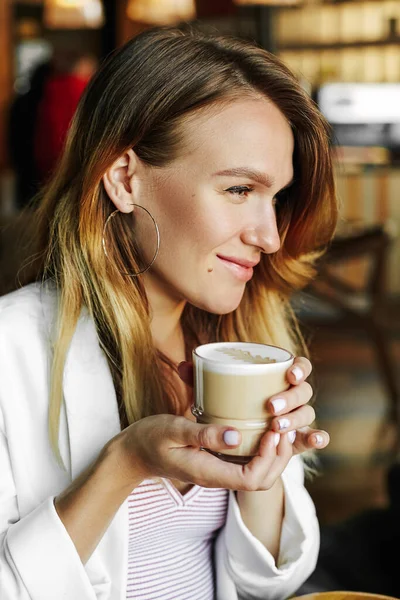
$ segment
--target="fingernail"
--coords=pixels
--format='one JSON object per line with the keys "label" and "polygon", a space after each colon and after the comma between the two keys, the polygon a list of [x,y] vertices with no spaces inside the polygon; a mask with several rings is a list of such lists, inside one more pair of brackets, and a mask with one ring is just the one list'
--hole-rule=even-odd
{"label": "fingernail", "polygon": [[280,439],[280,435],[279,433],[275,433],[274,436],[273,442],[275,447],[279,444]]}
{"label": "fingernail", "polygon": [[323,436],[319,434],[315,434],[314,437],[317,446],[318,445],[322,445],[323,441]]}
{"label": "fingernail", "polygon": [[272,399],[271,403],[273,407],[274,412],[277,413],[286,408],[286,401],[282,398],[278,398],[273,400]]}
{"label": "fingernail", "polygon": [[226,445],[234,446],[238,444],[239,442],[239,432],[232,430],[226,430],[223,435],[223,439]]}
{"label": "fingernail", "polygon": [[297,431],[293,430],[289,432],[288,433],[288,437],[290,442],[293,444],[296,438],[296,432]]}
{"label": "fingernail", "polygon": [[290,426],[290,422],[289,419],[285,418],[283,418],[278,420],[279,428],[281,430],[286,428]]}
{"label": "fingernail", "polygon": [[302,369],[296,366],[292,369],[292,373],[297,381],[300,381],[303,377],[304,374],[303,373]]}

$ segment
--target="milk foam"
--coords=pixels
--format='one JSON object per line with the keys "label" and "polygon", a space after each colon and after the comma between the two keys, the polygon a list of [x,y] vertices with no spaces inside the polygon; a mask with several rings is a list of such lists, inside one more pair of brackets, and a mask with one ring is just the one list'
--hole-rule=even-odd
{"label": "milk foam", "polygon": [[234,342],[218,343],[208,344],[197,347],[194,353],[194,358],[200,357],[204,362],[204,368],[211,371],[221,373],[234,372],[246,374],[255,372],[281,370],[282,364],[290,361],[294,357],[287,351],[278,347],[254,343]]}

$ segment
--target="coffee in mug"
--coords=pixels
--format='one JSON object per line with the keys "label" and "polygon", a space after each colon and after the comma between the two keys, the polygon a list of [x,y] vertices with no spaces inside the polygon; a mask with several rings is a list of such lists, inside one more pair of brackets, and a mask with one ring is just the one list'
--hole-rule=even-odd
{"label": "coffee in mug", "polygon": [[238,447],[225,450],[223,454],[212,452],[221,459],[245,465],[257,454],[259,443],[267,428],[273,415],[268,412],[266,404],[270,397],[287,389],[290,385],[286,377],[286,372],[293,363],[294,357],[289,351],[275,346],[246,342],[223,342],[202,345],[193,350],[195,402],[191,410],[200,424],[215,424],[238,429],[242,436],[242,442]]}

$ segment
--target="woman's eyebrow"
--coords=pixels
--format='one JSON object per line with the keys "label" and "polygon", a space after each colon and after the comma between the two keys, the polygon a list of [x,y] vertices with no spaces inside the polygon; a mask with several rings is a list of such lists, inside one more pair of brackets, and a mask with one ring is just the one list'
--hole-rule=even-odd
{"label": "woman's eyebrow", "polygon": [[[246,167],[236,167],[216,172],[212,176],[220,176],[243,177],[247,177],[263,185],[268,188],[274,187],[275,183],[275,179],[267,174],[263,173],[263,172]],[[287,188],[293,183],[294,179],[293,178],[280,190],[282,191]]]}

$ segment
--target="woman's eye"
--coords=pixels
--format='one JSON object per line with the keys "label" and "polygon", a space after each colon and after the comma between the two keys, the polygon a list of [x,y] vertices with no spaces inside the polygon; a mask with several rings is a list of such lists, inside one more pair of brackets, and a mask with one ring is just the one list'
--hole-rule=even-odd
{"label": "woman's eye", "polygon": [[234,186],[225,190],[233,195],[244,198],[248,196],[246,195],[252,192],[254,188],[247,186]]}

